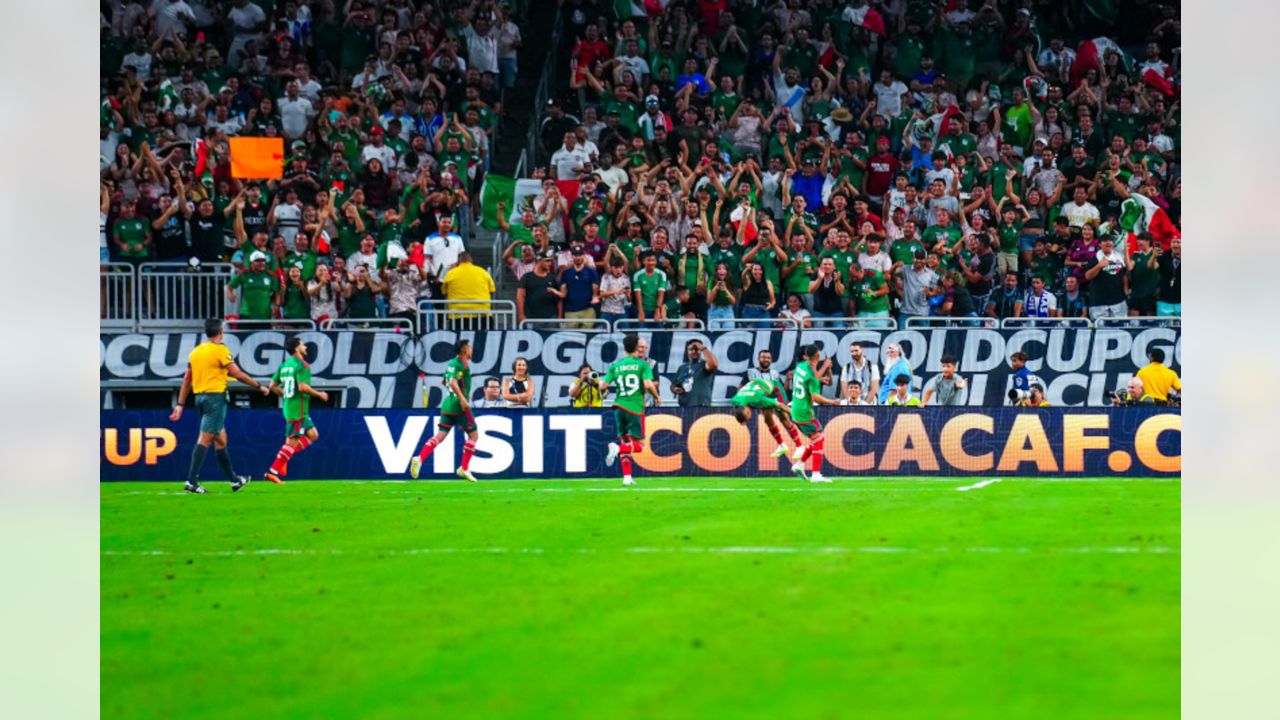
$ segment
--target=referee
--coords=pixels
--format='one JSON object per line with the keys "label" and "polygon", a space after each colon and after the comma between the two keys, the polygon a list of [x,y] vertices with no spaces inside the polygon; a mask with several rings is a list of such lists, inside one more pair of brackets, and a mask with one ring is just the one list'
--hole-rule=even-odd
{"label": "referee", "polygon": [[198,482],[198,476],[211,443],[215,446],[215,455],[233,490],[237,491],[249,483],[250,477],[235,475],[227,448],[225,421],[227,410],[227,376],[230,375],[267,395],[271,390],[246,374],[234,363],[230,351],[222,344],[223,334],[222,320],[217,319],[206,320],[204,329],[207,340],[191,351],[176,406],[170,416],[170,421],[177,422],[181,417],[188,392],[194,389],[196,406],[201,415],[199,437],[193,450],[189,472],[184,488],[187,492],[202,494],[207,491]]}

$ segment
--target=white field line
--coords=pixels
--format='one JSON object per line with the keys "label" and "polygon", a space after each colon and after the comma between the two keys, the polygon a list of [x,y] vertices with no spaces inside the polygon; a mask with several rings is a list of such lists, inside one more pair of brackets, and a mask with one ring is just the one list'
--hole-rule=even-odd
{"label": "white field line", "polygon": [[562,554],[607,554],[611,552],[630,554],[827,555],[854,554],[878,555],[883,554],[1090,554],[1113,555],[1156,554],[1180,554],[1180,549],[1166,546],[1115,546],[1048,548],[1016,547],[919,548],[883,546],[638,546],[614,550],[589,548],[489,547],[431,547],[358,551],[266,548],[247,550],[172,551],[168,550],[102,550],[101,555],[109,557],[179,557],[320,556],[354,555],[363,556],[401,556],[463,554],[523,555]]}
{"label": "white field line", "polygon": [[997,483],[1001,482],[1002,478],[993,478],[970,485],[956,488],[957,491],[963,492],[981,488]]}

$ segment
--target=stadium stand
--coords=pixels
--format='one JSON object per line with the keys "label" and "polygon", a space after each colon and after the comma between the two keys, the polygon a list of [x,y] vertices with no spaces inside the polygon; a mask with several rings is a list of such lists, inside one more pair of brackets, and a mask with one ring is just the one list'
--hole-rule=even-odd
{"label": "stadium stand", "polygon": [[[102,327],[176,328],[218,313],[248,324],[375,328],[403,326],[414,296],[433,309],[451,300],[442,282],[464,249],[495,281],[491,327],[517,326],[519,276],[550,254],[556,281],[568,270],[574,288],[613,288],[611,301],[578,291],[558,302],[555,313],[578,325],[637,318],[690,327],[883,327],[1051,323],[1124,325],[1124,318],[1180,315],[1179,15],[1176,6],[1151,3],[926,2],[566,1],[553,14],[485,0],[419,6],[413,3],[235,3],[119,3],[102,12],[101,198]],[[233,177],[229,142],[238,138],[283,138],[280,179],[246,182]],[[411,285],[394,276],[403,258],[421,271]],[[421,312],[408,329],[424,331],[438,325]],[[586,268],[573,268],[577,247],[590,258]]]}

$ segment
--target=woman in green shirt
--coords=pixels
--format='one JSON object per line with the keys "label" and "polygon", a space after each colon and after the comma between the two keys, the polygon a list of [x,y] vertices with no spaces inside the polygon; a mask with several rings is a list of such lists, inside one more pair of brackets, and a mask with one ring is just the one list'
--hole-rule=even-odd
{"label": "woman in green shirt", "polygon": [[302,269],[296,265],[289,268],[284,290],[281,311],[282,320],[301,320],[310,319],[310,299],[306,284],[303,280]]}

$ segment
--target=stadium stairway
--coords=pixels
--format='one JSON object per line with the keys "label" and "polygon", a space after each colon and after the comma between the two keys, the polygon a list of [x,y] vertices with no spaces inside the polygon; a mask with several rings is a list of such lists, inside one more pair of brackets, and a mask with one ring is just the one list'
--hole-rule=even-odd
{"label": "stadium stairway", "polygon": [[[526,147],[529,124],[537,121],[538,109],[532,107],[546,57],[553,24],[558,14],[554,12],[530,12],[520,26],[525,47],[521,49],[518,75],[515,87],[505,94],[500,131],[493,152],[490,171],[500,175],[513,175],[521,153]],[[476,264],[488,268],[500,286],[501,258],[494,255],[493,246],[496,233],[473,223],[473,235],[470,249]],[[515,289],[509,282],[495,297],[514,300]]]}

